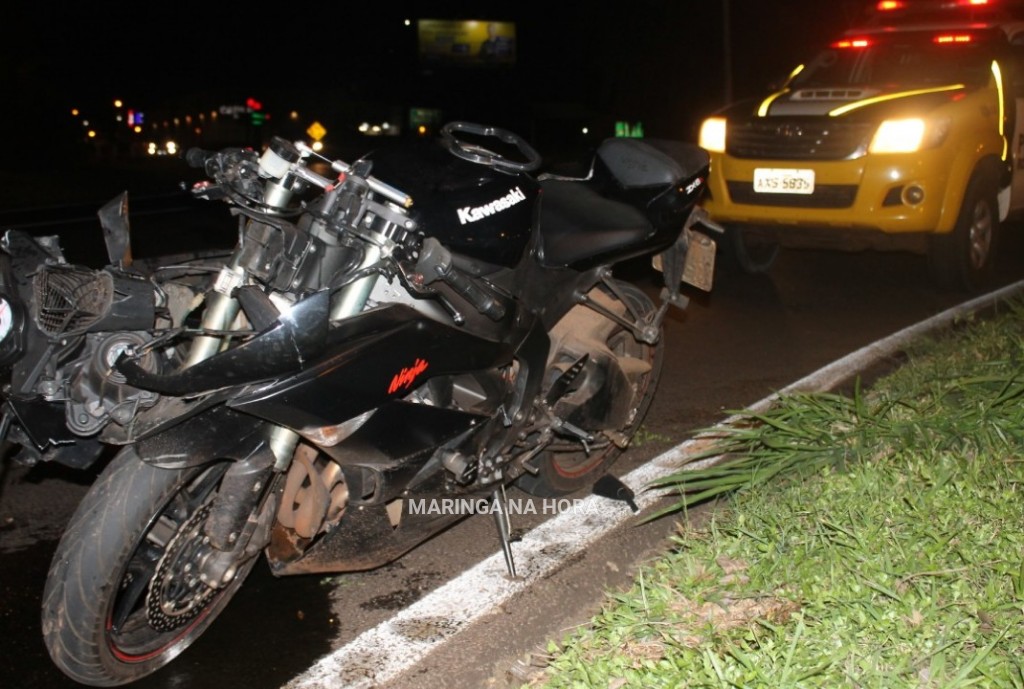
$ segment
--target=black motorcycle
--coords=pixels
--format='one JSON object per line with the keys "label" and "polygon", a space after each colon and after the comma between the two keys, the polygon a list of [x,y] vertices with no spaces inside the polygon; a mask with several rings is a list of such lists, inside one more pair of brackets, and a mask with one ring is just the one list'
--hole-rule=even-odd
{"label": "black motorcycle", "polygon": [[[102,686],[131,682],[165,665],[200,635],[241,585],[262,551],[275,575],[364,570],[388,563],[461,517],[409,507],[417,500],[448,498],[500,501],[512,482],[535,496],[558,496],[591,485],[629,443],[652,400],[662,364],[662,322],[670,305],[685,306],[681,279],[709,288],[715,243],[694,230],[709,162],[703,150],[685,143],[611,139],[600,145],[586,177],[535,175],[541,159],[523,139],[505,130],[454,121],[434,140],[381,149],[353,164],[323,158],[304,145],[275,138],[266,150],[188,151],[187,160],[210,178],[191,189],[198,198],[226,200],[238,222],[238,242],[228,259],[204,258],[146,267],[132,260],[125,194],[99,212],[110,264],[101,270],[66,263],[56,240],[7,231],[0,263],[0,364],[9,370],[0,435],[21,448],[16,459],[86,468],[118,446],[71,520],[54,556],[45,587],[42,619],[46,645],[58,667],[80,683]],[[666,278],[660,307],[644,291],[613,276],[612,265],[646,255],[656,258]],[[499,517],[499,536],[514,577],[507,522]]]}

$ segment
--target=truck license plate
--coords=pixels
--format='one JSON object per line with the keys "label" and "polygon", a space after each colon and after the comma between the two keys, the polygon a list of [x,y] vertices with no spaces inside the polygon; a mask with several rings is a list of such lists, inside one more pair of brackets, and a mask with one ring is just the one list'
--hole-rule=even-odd
{"label": "truck license plate", "polygon": [[754,192],[762,193],[813,194],[815,185],[815,174],[813,169],[757,168],[756,168],[754,172]]}

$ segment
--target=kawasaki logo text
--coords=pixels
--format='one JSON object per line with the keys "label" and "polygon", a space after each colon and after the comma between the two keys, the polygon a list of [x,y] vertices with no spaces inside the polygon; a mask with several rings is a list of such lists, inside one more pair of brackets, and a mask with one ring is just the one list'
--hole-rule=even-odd
{"label": "kawasaki logo text", "polygon": [[458,216],[461,224],[465,224],[475,222],[505,210],[521,202],[526,200],[526,194],[517,186],[506,195],[487,204],[475,207],[466,207],[457,209]]}

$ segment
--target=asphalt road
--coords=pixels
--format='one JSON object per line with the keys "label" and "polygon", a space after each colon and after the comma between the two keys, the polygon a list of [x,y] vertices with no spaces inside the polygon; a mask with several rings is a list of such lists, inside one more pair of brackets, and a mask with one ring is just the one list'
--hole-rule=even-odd
{"label": "asphalt road", "polygon": [[[672,314],[666,328],[667,357],[661,385],[637,443],[621,459],[614,471],[623,473],[720,419],[849,352],[963,300],[963,295],[935,291],[928,281],[924,258],[897,254],[849,254],[791,251],[783,253],[770,275],[748,277],[723,260],[711,295],[694,294],[687,312]],[[390,565],[370,572],[334,577],[307,576],[274,580],[261,565],[210,631],[167,669],[135,685],[141,688],[201,687],[277,689],[333,647],[343,644],[495,551],[498,543],[490,517],[468,519]],[[660,547],[675,527],[670,519],[641,528],[628,526],[494,616],[464,632],[393,687],[507,686],[511,664],[550,636],[584,621],[598,603],[600,591],[626,581],[635,563]],[[59,531],[90,482],[90,474],[45,465],[29,470],[8,465],[0,470],[0,598],[0,686],[47,689],[74,686],[51,665],[42,644],[38,616],[43,580]],[[198,222],[183,214],[172,216],[144,215],[135,225],[140,247],[152,239],[184,238],[187,231],[208,240],[214,232],[230,241],[235,231],[228,218],[215,216]],[[1020,237],[1012,236],[1005,244],[999,284],[1008,284],[1024,275]],[[619,273],[655,292],[654,273],[642,264],[629,264]],[[98,231],[87,222],[64,230],[76,233],[84,252]],[[534,521],[523,517],[512,526],[527,530]],[[1007,233],[1024,233],[1024,227],[1008,226]],[[472,592],[467,592],[466,605],[473,605]]]}

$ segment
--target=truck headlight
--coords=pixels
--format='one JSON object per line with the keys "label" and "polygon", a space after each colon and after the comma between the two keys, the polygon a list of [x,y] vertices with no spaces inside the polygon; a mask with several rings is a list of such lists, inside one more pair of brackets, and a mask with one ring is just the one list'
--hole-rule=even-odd
{"label": "truck headlight", "polygon": [[886,120],[882,122],[876,131],[868,150],[871,154],[898,153],[912,153],[917,151],[921,148],[924,138],[926,127],[924,120],[917,118]]}
{"label": "truck headlight", "polygon": [[710,152],[721,153],[725,152],[726,146],[726,119],[719,117],[712,117],[705,120],[701,126],[699,136],[699,146]]}
{"label": "truck headlight", "polygon": [[911,153],[939,146],[944,142],[952,127],[952,120],[947,117],[926,119],[913,118],[886,120],[878,127],[869,147],[869,153]]}

